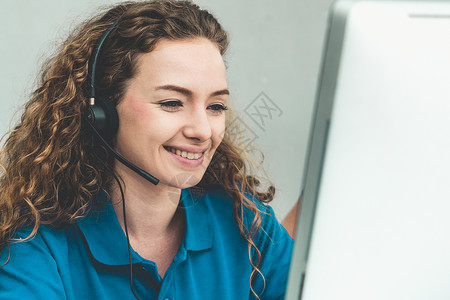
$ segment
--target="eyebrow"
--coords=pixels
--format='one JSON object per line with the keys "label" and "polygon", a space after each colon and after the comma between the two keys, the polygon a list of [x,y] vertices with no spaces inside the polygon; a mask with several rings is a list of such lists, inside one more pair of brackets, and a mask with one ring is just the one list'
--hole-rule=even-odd
{"label": "eyebrow", "polygon": [[[187,96],[192,96],[193,92],[190,90],[183,87],[178,86],[174,85],[162,85],[164,86],[160,86],[156,87],[156,90],[163,90],[174,91]],[[212,96],[229,95],[230,93],[228,89],[224,89],[213,92],[210,96]]]}

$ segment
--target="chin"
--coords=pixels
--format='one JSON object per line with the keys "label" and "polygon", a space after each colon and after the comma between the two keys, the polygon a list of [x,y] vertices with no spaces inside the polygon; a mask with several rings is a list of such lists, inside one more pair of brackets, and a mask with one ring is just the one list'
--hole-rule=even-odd
{"label": "chin", "polygon": [[198,174],[190,172],[191,173],[187,172],[183,173],[180,173],[173,176],[167,181],[169,186],[177,188],[184,189],[192,187],[198,184],[201,180],[204,174],[205,173]]}

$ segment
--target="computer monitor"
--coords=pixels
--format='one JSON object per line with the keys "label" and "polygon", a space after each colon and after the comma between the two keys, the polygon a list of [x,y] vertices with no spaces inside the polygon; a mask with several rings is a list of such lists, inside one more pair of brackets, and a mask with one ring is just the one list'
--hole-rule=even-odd
{"label": "computer monitor", "polygon": [[317,91],[316,103],[303,179],[303,199],[300,209],[294,250],[286,296],[286,300],[351,300],[450,299],[450,2],[433,0],[415,1],[400,1],[343,0],[335,2],[330,11],[328,36],[324,50],[321,77]]}

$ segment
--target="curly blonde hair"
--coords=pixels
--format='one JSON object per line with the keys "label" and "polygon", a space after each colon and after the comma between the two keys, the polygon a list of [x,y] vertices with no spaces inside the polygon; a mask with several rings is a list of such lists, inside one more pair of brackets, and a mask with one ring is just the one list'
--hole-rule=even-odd
{"label": "curly blonde hair", "polygon": [[[152,1],[122,3],[85,22],[68,37],[56,54],[44,64],[40,81],[25,109],[19,123],[9,134],[1,152],[0,197],[0,251],[12,242],[15,231],[27,225],[33,229],[27,240],[35,235],[41,224],[59,228],[85,216],[93,201],[93,196],[112,181],[112,176],[91,151],[91,132],[84,121],[88,110],[89,86],[89,59],[99,39],[112,24],[120,18],[119,22],[105,42],[98,62],[96,83],[97,93],[107,96],[116,104],[122,99],[127,83],[136,73],[137,58],[140,54],[150,52],[161,39],[180,40],[202,37],[216,44],[223,56],[226,52],[229,40],[226,32],[210,13],[187,1],[156,0]],[[261,213],[253,200],[245,196],[246,192],[264,202],[273,200],[275,189],[271,186],[265,191],[260,191],[259,182],[255,177],[248,175],[249,162],[244,156],[245,151],[236,144],[227,131],[223,140],[198,186],[204,188],[214,185],[220,185],[234,198],[234,215],[242,236],[248,243],[250,261],[252,265],[251,284],[260,273],[261,254],[253,241],[261,226]],[[101,145],[95,144],[99,156],[112,167],[114,160]],[[255,213],[250,229],[246,227],[242,216],[245,207]]]}

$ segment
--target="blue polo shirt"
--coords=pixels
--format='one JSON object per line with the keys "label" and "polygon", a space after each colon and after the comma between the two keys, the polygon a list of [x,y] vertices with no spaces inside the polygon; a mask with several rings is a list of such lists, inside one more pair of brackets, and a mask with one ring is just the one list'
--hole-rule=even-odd
{"label": "blue polo shirt", "polygon": [[[9,262],[0,269],[0,299],[135,299],[130,289],[129,274],[129,259],[126,238],[106,193],[102,192],[95,199],[106,203],[101,209],[91,210],[87,216],[76,223],[59,230],[52,229],[41,225],[36,236],[28,242],[10,244],[11,256]],[[168,299],[172,300],[191,299],[253,299],[249,283],[251,268],[249,260],[247,243],[241,236],[232,212],[232,199],[221,190],[215,190],[201,196],[193,196],[189,190],[183,190],[181,200],[186,212],[186,232],[179,251],[162,279],[158,274],[156,263],[145,259],[132,250],[134,290],[140,299]],[[265,278],[265,282],[258,276],[253,286],[262,299],[277,299],[283,297],[286,284],[293,241],[275,219],[272,208],[257,202],[262,212],[262,229],[255,240],[263,256],[262,264],[260,269]],[[0,255],[0,266],[7,260],[8,252],[6,247]],[[246,223],[251,222],[251,213],[245,210],[244,219]],[[30,231],[25,229],[18,233],[18,237],[26,237]]]}

